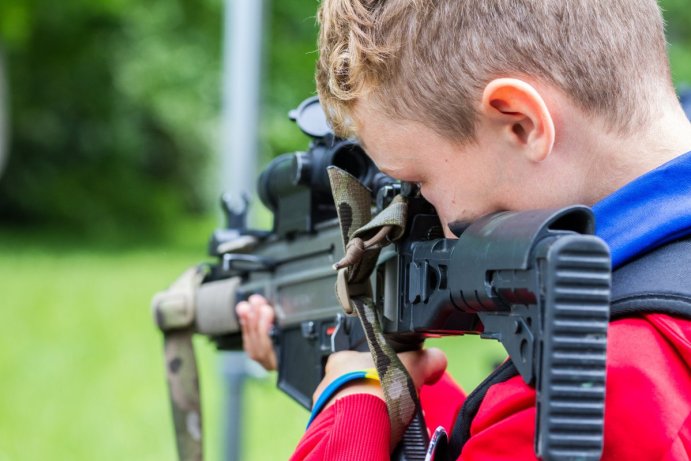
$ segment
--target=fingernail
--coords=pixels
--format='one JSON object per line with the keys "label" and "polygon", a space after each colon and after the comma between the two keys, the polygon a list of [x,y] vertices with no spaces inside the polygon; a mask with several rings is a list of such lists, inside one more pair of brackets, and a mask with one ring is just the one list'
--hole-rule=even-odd
{"label": "fingernail", "polygon": [[264,297],[258,294],[254,294],[249,297],[249,301],[252,303],[259,303],[264,301]]}

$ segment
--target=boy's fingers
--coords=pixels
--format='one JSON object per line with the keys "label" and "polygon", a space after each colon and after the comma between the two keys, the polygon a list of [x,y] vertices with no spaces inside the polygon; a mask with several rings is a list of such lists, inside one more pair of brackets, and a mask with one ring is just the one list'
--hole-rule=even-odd
{"label": "boy's fingers", "polygon": [[250,307],[249,303],[246,301],[242,301],[237,304],[235,309],[238,316],[241,321],[243,321],[246,316],[248,311]]}
{"label": "boy's fingers", "polygon": [[273,308],[269,305],[265,303],[260,308],[260,314],[261,330],[265,333],[269,332],[274,321],[275,316]]}
{"label": "boy's fingers", "polygon": [[426,371],[426,378],[423,384],[434,384],[442,377],[447,367],[448,360],[444,352],[436,348],[431,348],[426,350],[426,361],[425,365]]}
{"label": "boy's fingers", "polygon": [[258,362],[268,370],[276,370],[276,359],[271,339],[269,333],[275,317],[274,310],[268,302],[263,296],[254,294],[245,301],[239,302],[236,306],[236,311],[241,327],[241,331],[243,342],[243,347],[248,357]]}
{"label": "boy's fingers", "polygon": [[431,384],[437,381],[442,377],[447,365],[447,360],[445,354],[440,350],[436,348],[431,348],[418,351],[402,353],[399,356],[404,365],[409,372],[415,383],[417,390],[424,384]]}
{"label": "boy's fingers", "polygon": [[265,304],[269,303],[268,302],[262,295],[256,294],[252,294],[248,299],[249,303],[255,306],[259,306]]}

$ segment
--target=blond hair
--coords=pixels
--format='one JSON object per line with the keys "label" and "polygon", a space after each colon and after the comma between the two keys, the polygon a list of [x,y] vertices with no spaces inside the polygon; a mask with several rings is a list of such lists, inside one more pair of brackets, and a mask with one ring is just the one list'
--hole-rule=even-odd
{"label": "blond hair", "polygon": [[318,16],[320,24],[319,55],[316,77],[319,94],[334,128],[341,135],[352,134],[351,110],[355,101],[366,94],[389,116],[420,122],[447,138],[463,141],[473,139],[477,106],[486,83],[497,77],[525,76],[557,87],[587,114],[600,116],[609,130],[626,132],[645,123],[659,93],[673,91],[667,55],[662,15],[656,0],[322,0]]}

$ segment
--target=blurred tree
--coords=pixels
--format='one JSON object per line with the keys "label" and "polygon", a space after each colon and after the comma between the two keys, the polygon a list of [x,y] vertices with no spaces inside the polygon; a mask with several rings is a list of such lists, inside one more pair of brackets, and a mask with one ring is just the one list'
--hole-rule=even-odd
{"label": "blurred tree", "polygon": [[[208,203],[213,181],[206,181],[211,155],[216,149],[219,86],[222,0],[162,0],[147,2],[128,0],[72,0],[58,4],[44,0],[4,0],[0,4],[0,36],[7,44],[10,73],[12,121],[11,159],[5,176],[0,181],[0,220],[1,224],[58,225],[74,231],[111,232],[120,228],[155,230],[170,223],[180,212],[201,211]],[[303,147],[307,140],[287,118],[287,111],[314,92],[313,75],[316,28],[315,22],[316,0],[270,1],[265,42],[267,46],[265,109],[262,126],[264,160],[281,152]]]}
{"label": "blurred tree", "polygon": [[265,104],[261,129],[265,161],[281,153],[306,148],[307,139],[287,116],[289,110],[297,107],[302,100],[315,94],[314,71],[316,56],[316,39],[317,35],[316,12],[319,0],[268,0],[270,4],[266,40],[267,53],[266,74],[266,83],[263,97]]}
{"label": "blurred tree", "polygon": [[660,0],[667,23],[667,36],[670,43],[669,48],[673,77],[676,83],[680,85],[684,83],[691,84],[691,3],[687,0]]}
{"label": "blurred tree", "polygon": [[148,2],[125,0],[71,0],[67,2],[4,0],[0,5],[0,32],[7,45],[11,108],[11,155],[5,176],[0,181],[0,219],[3,223],[57,225],[76,231],[111,232],[123,229],[151,230],[161,226],[182,210],[200,210],[204,200],[202,176],[211,149],[219,94],[220,0],[171,0]]}

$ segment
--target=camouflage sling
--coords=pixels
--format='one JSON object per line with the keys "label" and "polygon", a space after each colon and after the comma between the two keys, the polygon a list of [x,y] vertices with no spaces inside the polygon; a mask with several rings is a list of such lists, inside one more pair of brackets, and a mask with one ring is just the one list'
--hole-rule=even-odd
{"label": "camouflage sling", "polygon": [[186,461],[203,461],[202,428],[198,374],[192,340],[195,316],[194,302],[195,292],[201,282],[205,272],[203,267],[199,266],[187,270],[167,291],[157,294],[152,301],[152,307],[156,323],[163,333],[167,379],[176,435],[176,441],[179,459]]}
{"label": "camouflage sling", "polygon": [[381,381],[391,424],[391,441],[402,440],[405,460],[424,460],[427,442],[427,434],[417,393],[412,379],[393,348],[387,342],[383,335],[380,321],[374,308],[369,280],[382,247],[401,236],[404,232],[407,212],[407,203],[401,195],[397,195],[390,205],[371,220],[371,192],[350,174],[335,167],[329,167],[328,172],[339,218],[346,255],[334,267],[338,269],[337,296],[347,313],[355,312],[361,321],[374,362]]}

